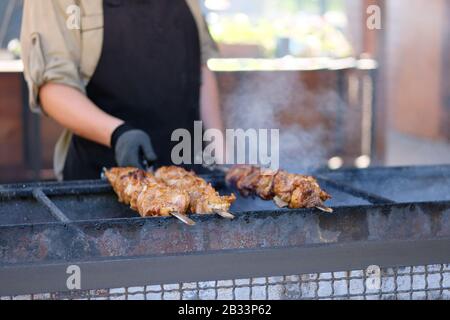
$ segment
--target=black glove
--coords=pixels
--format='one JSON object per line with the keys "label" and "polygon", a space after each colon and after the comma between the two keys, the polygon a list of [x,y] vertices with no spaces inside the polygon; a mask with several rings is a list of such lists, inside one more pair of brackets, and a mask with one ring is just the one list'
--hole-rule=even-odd
{"label": "black glove", "polygon": [[115,158],[118,166],[123,167],[136,167],[144,170],[144,163],[146,161],[150,165],[157,160],[157,157],[152,146],[150,137],[144,131],[136,129],[127,124],[123,124],[114,131],[111,138],[111,144],[115,154]]}

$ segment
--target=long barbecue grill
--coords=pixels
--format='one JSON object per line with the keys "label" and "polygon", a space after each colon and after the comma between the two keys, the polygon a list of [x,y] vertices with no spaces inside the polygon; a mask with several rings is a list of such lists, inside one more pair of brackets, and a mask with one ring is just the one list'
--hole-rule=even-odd
{"label": "long barbecue grill", "polygon": [[[189,227],[172,218],[155,218],[143,219],[124,205],[119,204],[110,186],[105,181],[57,182],[0,186],[0,296],[30,295],[48,293],[50,297],[57,297],[53,293],[87,296],[111,297],[115,295],[131,297],[130,288],[134,288],[144,298],[156,294],[160,295],[178,293],[175,297],[184,297],[183,292],[198,292],[193,298],[203,298],[199,292],[209,290],[214,293],[205,298],[217,298],[220,290],[232,289],[231,298],[241,298],[235,292],[248,287],[251,294],[263,288],[266,298],[271,298],[270,287],[283,286],[284,294],[279,298],[301,298],[305,296],[302,285],[316,285],[311,298],[322,298],[319,281],[330,281],[333,289],[324,298],[366,296],[370,293],[364,286],[364,291],[355,295],[351,294],[350,283],[354,280],[367,280],[364,271],[356,277],[355,270],[363,270],[372,265],[379,266],[385,275],[391,272],[397,278],[405,271],[413,280],[415,275],[438,275],[437,298],[450,297],[450,270],[446,264],[450,263],[450,166],[433,167],[380,168],[362,170],[324,171],[316,173],[321,186],[334,197],[328,204],[335,209],[335,214],[327,214],[314,209],[279,209],[272,202],[240,197],[231,208],[237,219],[230,221],[214,216],[192,216],[197,225]],[[67,267],[77,265],[81,271],[81,290],[69,292],[67,285]],[[204,177],[223,193],[234,192],[226,188],[223,175],[217,173]],[[411,288],[402,292],[397,285],[389,288],[396,296],[405,293],[412,297],[414,284],[411,279]],[[334,283],[346,280],[348,290],[339,296]],[[317,278],[307,280],[302,276],[291,275],[315,274]],[[372,295],[382,297],[383,286]],[[433,285],[419,290],[427,293],[433,289]],[[329,280],[323,280],[323,274],[331,274]],[[291,289],[297,285],[298,294]]]}

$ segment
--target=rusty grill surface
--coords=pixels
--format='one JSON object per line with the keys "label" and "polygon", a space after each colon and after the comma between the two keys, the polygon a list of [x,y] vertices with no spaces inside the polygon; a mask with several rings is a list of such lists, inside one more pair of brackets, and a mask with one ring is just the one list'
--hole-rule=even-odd
{"label": "rusty grill surface", "polygon": [[[232,209],[237,218],[231,222],[215,216],[193,216],[197,226],[189,227],[172,218],[158,218],[142,219],[125,206],[118,203],[110,187],[104,181],[98,181],[0,186],[0,296],[66,291],[66,266],[77,264],[84,272],[83,289],[99,289],[207,281],[218,281],[222,279],[257,278],[284,275],[335,272],[343,270],[361,270],[372,264],[386,268],[450,263],[450,166],[437,167],[392,168],[317,173],[321,184],[334,198],[329,204],[336,212],[332,215],[308,209],[294,210],[279,210],[272,202],[240,197]],[[225,187],[222,175],[205,176],[223,193],[233,192]]]}

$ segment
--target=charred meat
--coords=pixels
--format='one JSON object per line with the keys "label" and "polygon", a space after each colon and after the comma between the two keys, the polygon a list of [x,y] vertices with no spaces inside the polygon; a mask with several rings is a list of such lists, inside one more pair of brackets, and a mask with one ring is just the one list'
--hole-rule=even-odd
{"label": "charred meat", "polygon": [[242,165],[233,167],[228,173],[226,177],[227,183],[235,186],[243,196],[248,196],[254,194],[265,200],[274,200],[278,206],[282,207],[297,208],[314,208],[327,209],[324,205],[325,201],[332,197],[321,189],[316,179],[312,177],[298,174],[293,174],[282,170],[276,171],[261,168],[254,166]]}
{"label": "charred meat", "polygon": [[190,200],[189,195],[184,191],[169,187],[163,183],[159,182],[153,175],[142,170],[134,168],[114,168],[105,172],[107,178],[122,203],[129,205],[134,210],[138,212],[142,217],[157,216],[168,216],[174,213],[184,214],[188,211]]}
{"label": "charred meat", "polygon": [[237,199],[233,194],[229,196],[222,196],[208,183],[203,179],[199,177],[193,172],[188,171],[180,167],[171,166],[169,167],[163,167],[157,170],[155,174],[155,177],[170,187],[176,188],[185,192],[190,196],[190,210],[192,213],[201,214],[227,213],[229,211],[231,204]]}

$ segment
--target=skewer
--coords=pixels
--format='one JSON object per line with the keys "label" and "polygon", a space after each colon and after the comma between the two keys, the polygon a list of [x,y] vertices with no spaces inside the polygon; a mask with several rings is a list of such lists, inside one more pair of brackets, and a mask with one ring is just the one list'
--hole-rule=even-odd
{"label": "skewer", "polygon": [[[304,192],[309,189],[309,193],[304,195],[309,198],[303,199],[294,198],[287,202],[280,197],[277,193],[276,186],[274,186],[275,180],[271,181],[263,180],[261,185],[258,185],[259,181],[263,175],[263,168],[252,166],[245,166],[232,168],[231,177],[226,177],[228,183],[233,183],[241,192],[245,196],[249,193],[257,194],[264,200],[272,199],[279,208],[315,208],[327,213],[332,213],[335,211],[322,203],[332,197],[319,188],[318,182],[313,177],[291,174],[285,171],[271,171],[270,176],[275,179],[281,174],[279,183],[281,184],[281,189],[285,188],[285,192],[290,191],[292,197],[295,192]],[[306,185],[298,190],[294,188],[295,178],[300,176],[299,186]],[[313,192],[320,192],[320,194],[310,194]],[[316,198],[311,198],[310,195],[318,196]],[[284,185],[285,182],[287,185],[287,189]],[[291,184],[288,184],[289,180]]]}
{"label": "skewer", "polygon": [[[128,176],[134,172],[135,174],[134,179],[138,179],[134,182],[139,182],[140,186],[135,185],[134,187],[139,188],[135,190],[129,185],[132,189],[128,190],[126,187],[123,193],[127,194],[127,198],[122,200],[123,204],[131,205],[132,209],[139,212],[142,217],[147,217],[147,212],[145,208],[139,208],[139,203],[137,198],[133,200],[132,198],[128,199],[131,195],[126,193],[133,193],[132,197],[136,197],[140,198],[138,194],[146,193],[149,187],[147,183],[151,183],[151,181],[146,179],[145,173],[141,176],[136,173],[142,170],[130,168],[123,168],[132,170],[128,173]],[[189,226],[194,226],[196,223],[192,220],[185,214],[178,212],[170,212],[169,215],[173,216],[185,224]],[[109,181],[113,188],[115,187],[114,184],[115,180],[127,176],[125,175],[120,175],[120,173],[115,173],[116,177],[111,176],[114,181]],[[101,175],[108,179],[108,169],[103,168],[102,172],[104,173]],[[121,196],[119,190],[115,190],[120,200]],[[181,207],[177,209],[173,207],[173,209],[178,211]],[[151,216],[151,208],[149,208],[149,213]],[[136,181],[141,179],[145,179],[140,182]],[[134,205],[131,202],[136,201]],[[181,209],[181,212],[184,212],[184,209]],[[132,183],[132,181],[128,181],[128,183]],[[117,169],[121,168],[114,168]]]}
{"label": "skewer", "polygon": [[106,176],[107,168],[105,167],[103,167],[100,175],[100,179],[103,180],[107,180]]}
{"label": "skewer", "polygon": [[174,212],[171,213],[171,215],[187,225],[192,226],[196,225],[196,223],[191,219],[185,215],[180,213]]}
{"label": "skewer", "polygon": [[323,205],[316,205],[315,208],[324,212],[328,213],[332,213],[335,211],[331,208],[327,207]]}
{"label": "skewer", "polygon": [[234,215],[228,212],[228,210],[231,204],[235,199],[235,195],[226,196],[222,196],[205,180],[197,175],[193,172],[179,167],[172,166],[168,167],[162,167],[155,173],[155,177],[167,185],[184,191],[190,196],[190,209],[191,213],[203,215],[208,214],[212,215],[216,214],[226,219],[235,219]]}
{"label": "skewer", "polygon": [[[276,195],[274,198],[274,202],[281,208],[287,207],[288,205],[288,203],[287,203],[278,197]],[[315,208],[321,211],[328,213],[332,213],[335,211],[331,208],[327,207],[323,205],[316,205]]]}
{"label": "skewer", "polygon": [[276,195],[273,199],[277,206],[281,208],[289,207],[288,206],[289,204],[281,199],[281,198],[277,196]]}
{"label": "skewer", "polygon": [[228,212],[222,211],[217,211],[219,212],[214,212],[218,215],[226,219],[230,219],[231,220],[235,218],[236,217],[232,214]]}

